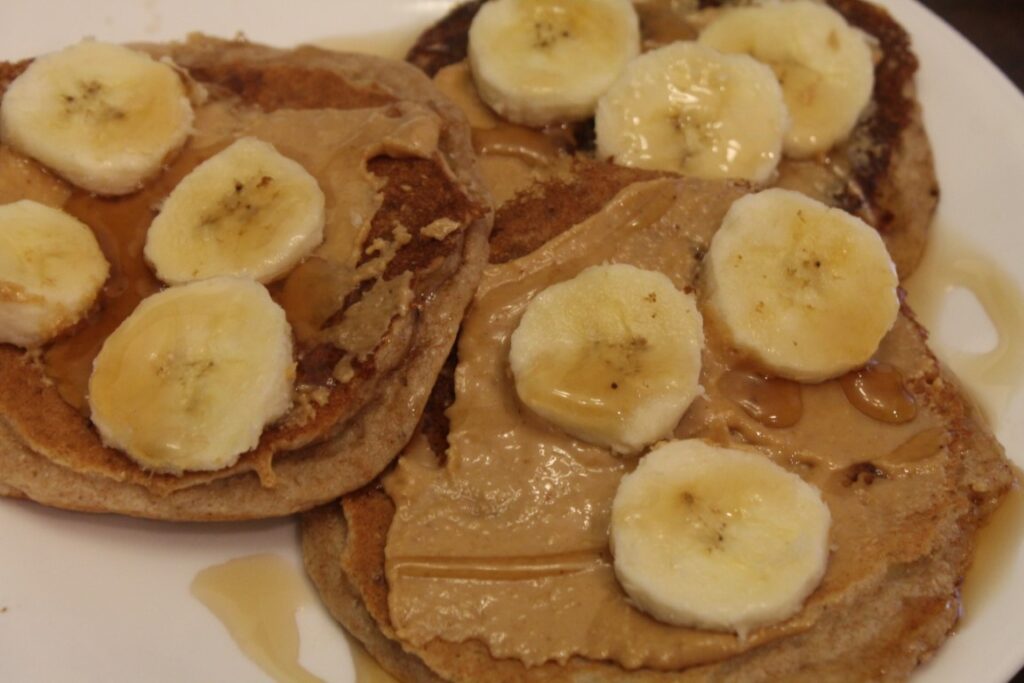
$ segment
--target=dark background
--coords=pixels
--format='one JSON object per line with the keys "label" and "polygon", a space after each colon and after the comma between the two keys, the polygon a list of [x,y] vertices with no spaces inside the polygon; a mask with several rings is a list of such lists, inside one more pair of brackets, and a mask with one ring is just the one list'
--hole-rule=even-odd
{"label": "dark background", "polygon": [[[1024,91],[1024,0],[920,0],[927,6],[971,41],[1015,83],[1018,89]],[[1012,683],[1024,683],[1024,670],[1012,678]]]}
{"label": "dark background", "polygon": [[1024,0],[920,0],[977,46],[1017,85],[1018,89],[1024,90]]}

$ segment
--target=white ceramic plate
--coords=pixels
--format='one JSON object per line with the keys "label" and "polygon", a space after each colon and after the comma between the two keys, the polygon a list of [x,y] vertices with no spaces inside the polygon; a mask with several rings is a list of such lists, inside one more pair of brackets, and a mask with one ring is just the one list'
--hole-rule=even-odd
{"label": "white ceramic plate", "polygon": [[[189,584],[199,570],[234,557],[270,552],[300,566],[296,528],[291,520],[250,524],[176,525],[59,512],[23,502],[0,500],[0,681],[152,682],[261,681],[268,677],[239,651],[219,621],[189,594]],[[968,43],[913,0],[890,0],[884,3],[912,33],[922,65],[917,81],[937,159],[943,194],[938,230],[967,237],[974,248],[1010,274],[1019,289],[1024,283],[1024,237],[1020,230],[1024,173],[1024,97]],[[55,49],[87,35],[114,41],[175,39],[194,29],[227,37],[241,31],[254,40],[282,45],[372,33],[384,47],[442,15],[453,0],[293,0],[286,2],[231,0],[92,0],[4,0],[0,30],[0,59],[16,59]],[[929,665],[915,676],[917,683],[958,682],[1003,683],[1024,663],[1024,553],[1018,543],[990,594]],[[329,682],[353,681],[354,676],[343,635],[318,605],[301,609],[302,664]],[[935,338],[941,348],[983,349],[992,342],[992,330],[971,300],[960,297],[937,323]],[[998,433],[1011,456],[1024,467],[1024,403],[1018,395],[1003,412]]]}

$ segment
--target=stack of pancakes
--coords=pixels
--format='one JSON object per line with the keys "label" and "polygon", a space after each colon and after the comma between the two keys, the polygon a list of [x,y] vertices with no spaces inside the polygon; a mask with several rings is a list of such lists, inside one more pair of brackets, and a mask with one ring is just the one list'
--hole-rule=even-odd
{"label": "stack of pancakes", "polygon": [[[313,48],[280,51],[244,43],[196,37],[178,45],[144,47],[157,57],[169,56],[207,91],[204,107],[227,106],[254,126],[275,112],[296,112],[298,129],[287,134],[308,135],[309,146],[333,144],[366,169],[382,198],[363,246],[390,239],[401,225],[411,236],[379,276],[388,281],[405,272],[413,273],[414,302],[407,314],[393,320],[371,357],[357,363],[353,380],[337,384],[330,375],[340,351],[323,344],[297,349],[297,388],[314,398],[296,401],[291,412],[264,432],[258,447],[230,468],[175,476],[149,473],[115,450],[104,445],[89,421],[83,398],[90,365],[101,344],[141,298],[159,286],[143,262],[143,238],[155,211],[177,181],[219,147],[196,152],[187,147],[160,176],[140,191],[122,198],[98,198],[44,173],[38,165],[6,148],[4,202],[30,197],[68,210],[98,231],[114,268],[92,314],[54,344],[30,354],[8,345],[0,346],[0,486],[5,493],[68,509],[112,512],[160,519],[193,520],[253,519],[286,515],[326,502],[369,481],[386,466],[412,433],[433,382],[446,356],[486,258],[491,211],[476,172],[468,136],[457,110],[434,90],[426,77],[407,65],[369,56],[339,54]],[[418,155],[388,152],[387,138],[345,143],[372,118],[393,121],[392,130],[430,120],[440,123],[436,146]],[[445,218],[459,227],[438,240],[422,230]],[[347,115],[334,130],[316,131],[322,111]],[[0,86],[5,87],[29,65],[25,62],[3,67]],[[371,281],[331,313],[338,318],[360,301]],[[299,284],[297,299],[308,300],[317,295],[314,284]],[[367,249],[361,261],[370,261],[374,254]],[[326,188],[331,178],[317,178]]]}
{"label": "stack of pancakes", "polygon": [[[427,111],[440,122],[437,146],[419,154],[397,151],[386,139],[369,141],[351,153],[375,180],[381,199],[365,243],[392,240],[399,225],[412,234],[379,276],[386,280],[411,272],[414,297],[408,313],[393,319],[370,357],[356,362],[352,379],[340,383],[330,372],[340,353],[327,345],[296,347],[298,384],[317,400],[296,401],[291,414],[265,429],[259,445],[228,469],[179,475],[152,474],[104,443],[91,425],[73,380],[53,369],[70,367],[67,357],[89,364],[103,339],[137,302],[125,300],[147,276],[140,276],[141,242],[116,237],[146,230],[153,208],[201,158],[187,149],[138,194],[119,199],[98,198],[63,184],[6,148],[0,148],[0,172],[13,175],[0,189],[0,203],[35,197],[108,226],[105,247],[113,273],[92,314],[62,338],[34,353],[0,344],[0,493],[58,507],[175,520],[251,519],[301,513],[305,564],[332,614],[401,681],[511,681],[896,680],[905,678],[943,642],[957,621],[959,584],[969,565],[976,530],[1013,483],[1013,473],[996,441],[959,386],[926,345],[927,334],[906,305],[875,357],[899,370],[919,414],[900,430],[864,416],[840,400],[838,380],[814,387],[816,400],[806,400],[802,427],[766,429],[725,399],[716,382],[714,363],[704,363],[702,411],[722,411],[716,429],[690,415],[673,434],[791,454],[792,469],[822,487],[836,522],[827,578],[796,617],[746,637],[681,628],[667,636],[683,665],[626,666],[612,657],[575,656],[529,665],[514,657],[498,657],[481,640],[410,642],[396,633],[389,609],[386,545],[396,506],[381,482],[396,458],[415,458],[443,468],[448,444],[450,407],[469,389],[459,355],[477,349],[469,333],[455,346],[459,326],[484,326],[491,303],[474,295],[479,284],[572,261],[549,279],[569,278],[584,267],[639,252],[682,262],[697,289],[701,258],[731,202],[754,189],[745,183],[695,180],[664,172],[633,169],[594,159],[591,123],[544,132],[551,159],[510,190],[488,166],[490,151],[461,113],[422,72],[407,64],[307,48],[285,51],[194,36],[185,43],[141,48],[172,60],[208,92],[209,102],[226,102],[253,117],[280,111],[350,111],[353,127],[373,115],[416,124],[412,111]],[[930,150],[912,85],[916,63],[905,31],[882,10],[860,0],[830,0],[849,22],[875,38],[879,53],[872,103],[847,143],[833,153],[850,172],[839,182],[811,162],[794,162],[782,172],[826,202],[862,217],[881,234],[903,279],[921,258],[938,195]],[[407,60],[431,76],[465,59],[467,29],[481,1],[459,7],[422,36]],[[638,195],[652,209],[613,236],[604,233],[608,206]],[[567,630],[603,628],[602,624],[561,623],[540,604],[504,606]],[[26,65],[0,67],[0,95]],[[348,296],[333,316],[342,316],[365,295],[368,285]],[[689,239],[669,241],[658,227],[670,222]],[[641,12],[641,31],[653,41],[656,20]],[[429,228],[443,219],[457,226],[437,238]],[[806,445],[830,438],[827,458]]]}

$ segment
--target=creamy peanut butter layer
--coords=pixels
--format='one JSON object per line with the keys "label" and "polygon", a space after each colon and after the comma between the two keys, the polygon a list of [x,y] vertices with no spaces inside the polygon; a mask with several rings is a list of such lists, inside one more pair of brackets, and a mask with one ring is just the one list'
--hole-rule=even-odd
{"label": "creamy peanut butter layer", "polygon": [[931,552],[936,530],[931,522],[954,482],[946,427],[915,385],[933,380],[937,372],[914,324],[902,316],[865,370],[812,386],[763,377],[720,339],[710,318],[701,381],[704,391],[680,422],[675,437],[701,437],[716,443],[753,445],[773,461],[819,487],[833,516],[828,572],[801,612],[784,622],[756,630],[743,640],[730,633],[675,627],[658,622],[632,606],[614,578],[607,541],[611,502],[619,481],[637,462],[569,437],[530,412],[517,399],[507,362],[509,339],[532,295],[595,264],[615,261],[665,273],[679,289],[700,293],[700,261],[727,207],[745,191],[736,185],[667,178],[634,185],[624,190],[601,211],[524,258],[488,268],[462,330],[446,458],[440,463],[423,441],[412,444],[384,485],[397,506],[385,549],[390,617],[398,637],[417,648],[435,641],[482,641],[495,658],[512,658],[531,666],[573,659],[610,660],[626,668],[676,669],[719,660],[766,642],[806,630],[831,604],[850,602],[879,583],[891,565],[910,562]]}

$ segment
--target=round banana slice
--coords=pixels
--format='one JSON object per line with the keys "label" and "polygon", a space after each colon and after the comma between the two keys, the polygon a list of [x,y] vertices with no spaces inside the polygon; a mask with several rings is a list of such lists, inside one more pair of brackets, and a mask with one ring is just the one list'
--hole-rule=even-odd
{"label": "round banana slice", "polygon": [[830,512],[816,488],[757,453],[714,446],[697,439],[665,443],[644,456],[635,471],[622,478],[613,502],[610,535],[616,576],[624,590],[641,609],[661,621],[678,626],[734,631],[743,637],[753,628],[783,620],[797,612],[824,575],[829,551]]}
{"label": "round banana slice", "polygon": [[190,132],[194,114],[181,77],[171,66],[153,60],[149,55],[120,46],[86,40],[61,51],[36,59],[9,87],[0,104],[0,138],[4,143],[39,161],[79,187],[99,194],[118,195],[132,192],[160,170],[166,158],[184,144]]}
{"label": "round banana slice", "polygon": [[748,54],[772,67],[779,79],[792,122],[783,147],[787,155],[802,158],[826,151],[849,135],[870,100],[874,86],[874,66],[871,51],[863,33],[851,27],[840,14],[823,3],[797,0],[726,10],[700,33],[699,42],[723,52]]}
{"label": "round banana slice", "polygon": [[736,200],[728,212],[704,259],[706,299],[715,320],[720,322],[732,343],[771,373],[790,379],[814,383],[837,376],[867,363],[896,319],[899,308],[896,270],[879,234],[858,218],[792,191],[774,188]]}
{"label": "round banana slice", "polygon": [[510,363],[518,396],[526,406],[575,437],[624,453],[634,453],[658,439],[668,436],[698,393],[703,335],[702,320],[693,296],[678,291],[666,275],[623,264],[590,267],[571,280],[556,284],[540,292],[529,304],[511,339]]}
{"label": "round banana slice", "polygon": [[177,284],[222,275],[242,276],[268,283],[287,273],[322,242],[325,219],[325,197],[315,178],[298,163],[282,155],[270,144],[254,138],[242,138],[193,169],[171,192],[148,231],[144,254],[162,282]]}
{"label": "round banana slice", "polygon": [[639,53],[640,40],[637,15],[630,0],[494,0],[484,4],[476,15],[469,30],[468,55],[477,90],[488,105],[508,120],[525,125],[538,126],[554,122],[579,120],[592,116],[597,99],[611,84],[629,61]]}
{"label": "round banana slice", "polygon": [[704,178],[740,178],[762,183],[771,176],[782,156],[782,141],[789,122],[779,83],[769,68],[746,56],[725,55],[694,43],[679,42],[651,51],[634,60],[598,102],[596,113],[596,141],[599,155],[624,165],[650,169],[671,171]]}
{"label": "round banana slice", "polygon": [[41,345],[75,324],[88,312],[109,275],[109,265],[92,232],[86,225],[63,211],[29,200],[23,200],[0,206],[0,342],[29,348]]}
{"label": "round banana slice", "polygon": [[257,446],[263,427],[284,414],[290,405],[294,375],[291,334],[285,315],[263,286],[246,278],[220,277],[167,289],[142,301],[133,313],[108,337],[95,360],[89,384],[89,404],[93,421],[105,443],[121,450],[145,469],[178,474],[186,470],[216,470],[235,464],[239,455]]}

